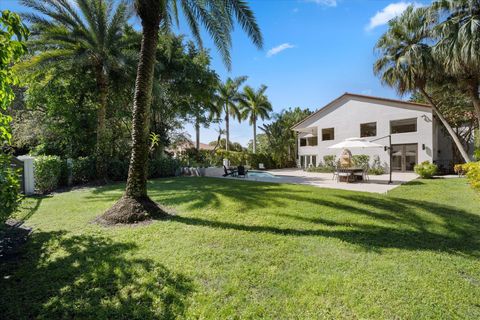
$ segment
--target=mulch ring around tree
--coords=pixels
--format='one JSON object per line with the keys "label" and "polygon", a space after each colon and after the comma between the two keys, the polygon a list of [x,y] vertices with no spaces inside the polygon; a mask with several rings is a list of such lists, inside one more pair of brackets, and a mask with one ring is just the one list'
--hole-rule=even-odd
{"label": "mulch ring around tree", "polygon": [[2,263],[13,260],[17,259],[20,255],[22,250],[23,245],[27,242],[28,238],[32,231],[32,229],[27,227],[23,225],[23,221],[19,221],[10,219],[5,222],[4,226],[0,227],[0,263]]}

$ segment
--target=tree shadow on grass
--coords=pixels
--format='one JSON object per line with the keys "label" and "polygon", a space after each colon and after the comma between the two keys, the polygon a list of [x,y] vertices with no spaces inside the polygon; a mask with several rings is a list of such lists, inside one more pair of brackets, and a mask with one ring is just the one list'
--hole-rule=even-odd
{"label": "tree shadow on grass", "polygon": [[171,319],[183,313],[186,307],[185,299],[193,290],[191,281],[181,274],[174,274],[162,265],[147,259],[125,258],[129,251],[136,249],[135,243],[116,243],[104,237],[84,235],[78,236],[69,236],[62,232],[35,232],[27,245],[22,259],[16,263],[8,263],[0,264],[0,283],[2,298],[0,302],[1,317],[5,319],[30,319],[34,318],[61,319]]}
{"label": "tree shadow on grass", "polygon": [[[387,248],[394,248],[408,250],[420,250],[437,251],[480,257],[480,216],[460,209],[426,201],[382,197],[359,194],[337,195],[340,201],[326,200],[299,195],[284,195],[290,199],[308,202],[318,205],[318,214],[303,214],[301,210],[291,213],[279,211],[273,214],[285,219],[290,219],[304,222],[302,227],[286,228],[273,225],[249,225],[236,222],[212,220],[197,217],[173,216],[172,220],[182,223],[219,229],[230,229],[249,232],[268,233],[279,235],[336,238],[346,242],[358,245],[369,250],[377,250]],[[328,220],[323,214],[323,208],[330,208],[338,211],[328,215]],[[348,222],[342,219],[349,217]]]}
{"label": "tree shadow on grass", "polygon": [[[220,209],[224,203],[223,199],[234,200],[239,211],[264,207],[273,205],[276,206],[283,205],[285,199],[281,196],[286,193],[292,194],[303,191],[284,187],[278,184],[247,181],[238,181],[229,179],[191,177],[191,178],[160,179],[149,181],[148,189],[150,197],[161,204],[167,206],[174,206],[187,204],[187,209],[192,210],[208,208]],[[118,199],[120,195],[108,191],[112,191],[111,188],[96,188],[92,191],[93,195],[86,198],[98,201],[113,201]]]}

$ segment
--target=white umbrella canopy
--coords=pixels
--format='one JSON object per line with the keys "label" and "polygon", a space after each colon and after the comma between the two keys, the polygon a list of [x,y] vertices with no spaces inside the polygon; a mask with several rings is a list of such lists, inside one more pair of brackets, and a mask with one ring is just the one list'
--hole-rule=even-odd
{"label": "white umbrella canopy", "polygon": [[327,147],[330,149],[342,149],[361,148],[383,148],[384,146],[379,144],[368,141],[366,139],[362,138],[348,138],[341,142],[334,145]]}

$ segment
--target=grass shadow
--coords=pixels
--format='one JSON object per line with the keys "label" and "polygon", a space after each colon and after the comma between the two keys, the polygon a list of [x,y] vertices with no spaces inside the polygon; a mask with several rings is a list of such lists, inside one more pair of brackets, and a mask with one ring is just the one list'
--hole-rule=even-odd
{"label": "grass shadow", "polygon": [[8,263],[0,264],[0,286],[2,290],[2,298],[0,303],[1,317],[7,319],[31,319],[35,318],[56,319],[172,319],[183,313],[185,309],[185,299],[193,290],[191,281],[181,274],[174,274],[165,267],[148,259],[125,258],[129,252],[136,249],[135,243],[116,243],[104,237],[87,235],[69,236],[63,232],[37,232],[32,234],[30,242],[26,246],[26,252],[19,263]]}

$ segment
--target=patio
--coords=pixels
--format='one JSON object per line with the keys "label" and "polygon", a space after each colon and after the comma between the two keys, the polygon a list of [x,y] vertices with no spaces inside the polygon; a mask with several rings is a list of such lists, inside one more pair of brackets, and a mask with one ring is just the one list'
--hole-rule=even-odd
{"label": "patio", "polygon": [[338,182],[332,179],[332,173],[325,173],[307,172],[297,168],[279,169],[257,172],[254,174],[249,174],[246,178],[226,177],[222,177],[223,169],[217,168],[208,168],[205,175],[212,177],[221,177],[225,179],[235,179],[266,182],[281,183],[287,183],[307,185],[324,188],[338,189],[356,191],[376,193],[385,193],[393,189],[402,184],[415,179],[419,176],[412,172],[393,172],[392,177],[393,184],[388,184],[389,174],[377,175],[369,175],[370,181],[359,181],[354,183]]}
{"label": "patio", "polygon": [[378,175],[369,175],[370,181],[361,181],[353,183],[338,182],[332,179],[332,173],[322,173],[308,172],[295,168],[290,169],[283,169],[269,170],[268,172],[280,178],[278,179],[261,180],[257,179],[254,179],[258,181],[265,181],[283,183],[291,183],[315,186],[317,187],[367,192],[376,193],[385,193],[393,189],[402,184],[416,179],[418,175],[412,172],[393,172],[392,177],[393,184],[388,184],[389,176],[388,174]]}

